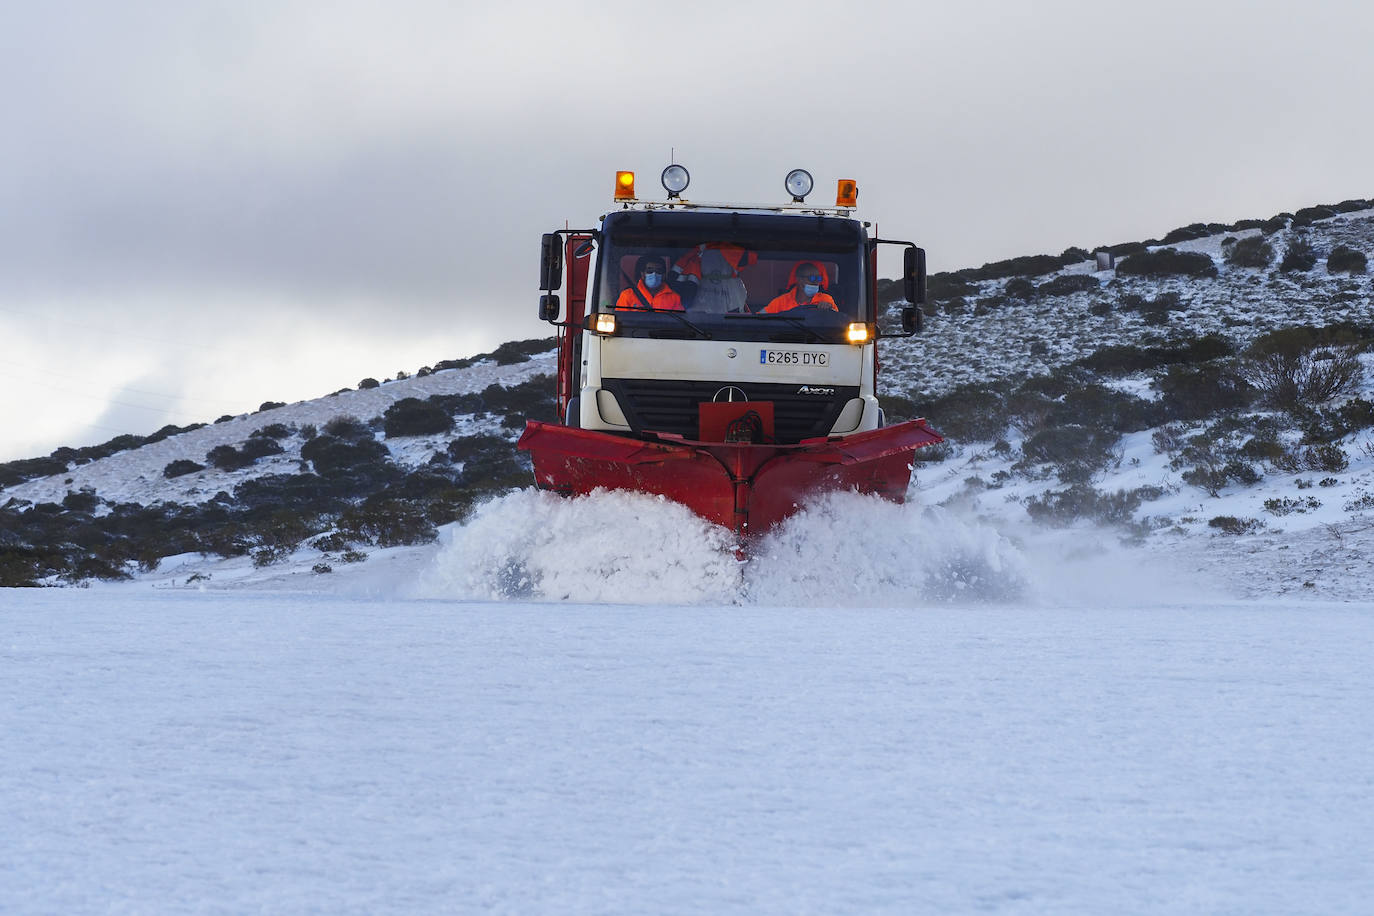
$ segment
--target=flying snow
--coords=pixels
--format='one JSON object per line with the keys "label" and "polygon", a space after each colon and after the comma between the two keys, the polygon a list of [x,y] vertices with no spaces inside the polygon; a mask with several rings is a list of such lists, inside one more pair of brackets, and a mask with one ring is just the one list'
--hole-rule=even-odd
{"label": "flying snow", "polygon": [[536,600],[599,603],[730,604],[809,606],[916,606],[959,601],[1005,601],[1023,598],[1030,581],[1029,568],[1019,548],[988,524],[959,518],[946,510],[896,504],[856,493],[835,493],[818,498],[751,547],[749,560],[741,560],[735,536],[661,497],[621,492],[599,492],[573,500],[525,489],[487,503],[465,524],[452,529],[414,593],[418,596],[479,600]]}

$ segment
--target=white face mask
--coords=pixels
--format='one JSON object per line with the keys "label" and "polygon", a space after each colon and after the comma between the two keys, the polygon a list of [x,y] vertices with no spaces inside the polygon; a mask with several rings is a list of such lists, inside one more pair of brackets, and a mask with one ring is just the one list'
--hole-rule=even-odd
{"label": "white face mask", "polygon": [[814,297],[820,289],[819,285],[813,284],[804,284],[802,289],[807,298]]}
{"label": "white face mask", "polygon": [[656,289],[662,282],[662,275],[657,273],[646,273],[644,276],[644,284],[649,289]]}

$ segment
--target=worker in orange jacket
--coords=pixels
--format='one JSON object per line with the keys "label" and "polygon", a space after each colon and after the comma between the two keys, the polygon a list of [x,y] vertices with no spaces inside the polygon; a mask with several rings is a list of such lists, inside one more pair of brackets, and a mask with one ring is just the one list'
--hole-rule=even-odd
{"label": "worker in orange jacket", "polygon": [[797,308],[810,306],[838,311],[835,301],[824,289],[828,287],[828,275],[823,265],[813,261],[802,261],[795,265],[789,275],[787,291],[772,300],[764,309],[764,313],[778,313]]}
{"label": "worker in orange jacket", "polygon": [[620,310],[684,310],[680,296],[665,283],[666,272],[664,258],[652,255],[643,255],[636,262],[637,283],[621,292],[614,308]]}

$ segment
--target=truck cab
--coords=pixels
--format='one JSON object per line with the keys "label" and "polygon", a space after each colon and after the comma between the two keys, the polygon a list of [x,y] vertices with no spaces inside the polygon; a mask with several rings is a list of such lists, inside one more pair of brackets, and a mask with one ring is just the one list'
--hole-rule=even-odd
{"label": "truck cab", "polygon": [[[566,425],[630,436],[661,434],[701,441],[710,438],[717,414],[756,411],[763,428],[754,435],[781,444],[879,429],[884,420],[875,391],[879,309],[875,271],[879,244],[905,247],[907,300],[901,337],[915,332],[924,291],[924,252],[910,243],[876,240],[846,206],[816,207],[795,193],[792,203],[774,206],[695,204],[673,197],[664,203],[622,198],[620,208],[601,217],[597,230],[546,235],[544,316],[549,318],[550,264],[562,252],[575,267],[568,275],[568,366],[560,366],[560,409]],[[661,298],[645,297],[637,268],[647,260],[662,267],[662,282],[677,298],[677,307],[658,308]],[[821,288],[814,298],[798,291],[797,267],[817,269]],[[701,409],[710,404],[754,405],[750,408]]]}

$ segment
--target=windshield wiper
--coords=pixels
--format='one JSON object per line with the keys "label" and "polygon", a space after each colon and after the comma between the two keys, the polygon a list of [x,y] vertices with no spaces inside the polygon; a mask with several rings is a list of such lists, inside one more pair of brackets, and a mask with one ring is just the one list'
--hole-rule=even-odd
{"label": "windshield wiper", "polygon": [[807,325],[804,318],[786,314],[774,314],[754,313],[746,316],[742,314],[736,315],[727,314],[726,318],[737,317],[761,318],[766,321],[786,321],[792,326],[806,333],[809,339],[803,342],[827,343],[832,342]]}
{"label": "windshield wiper", "polygon": [[714,339],[711,334],[688,320],[683,312],[677,310],[657,309],[651,309],[648,310],[654,314],[665,314],[671,316],[695,332],[701,337],[705,339]]}

